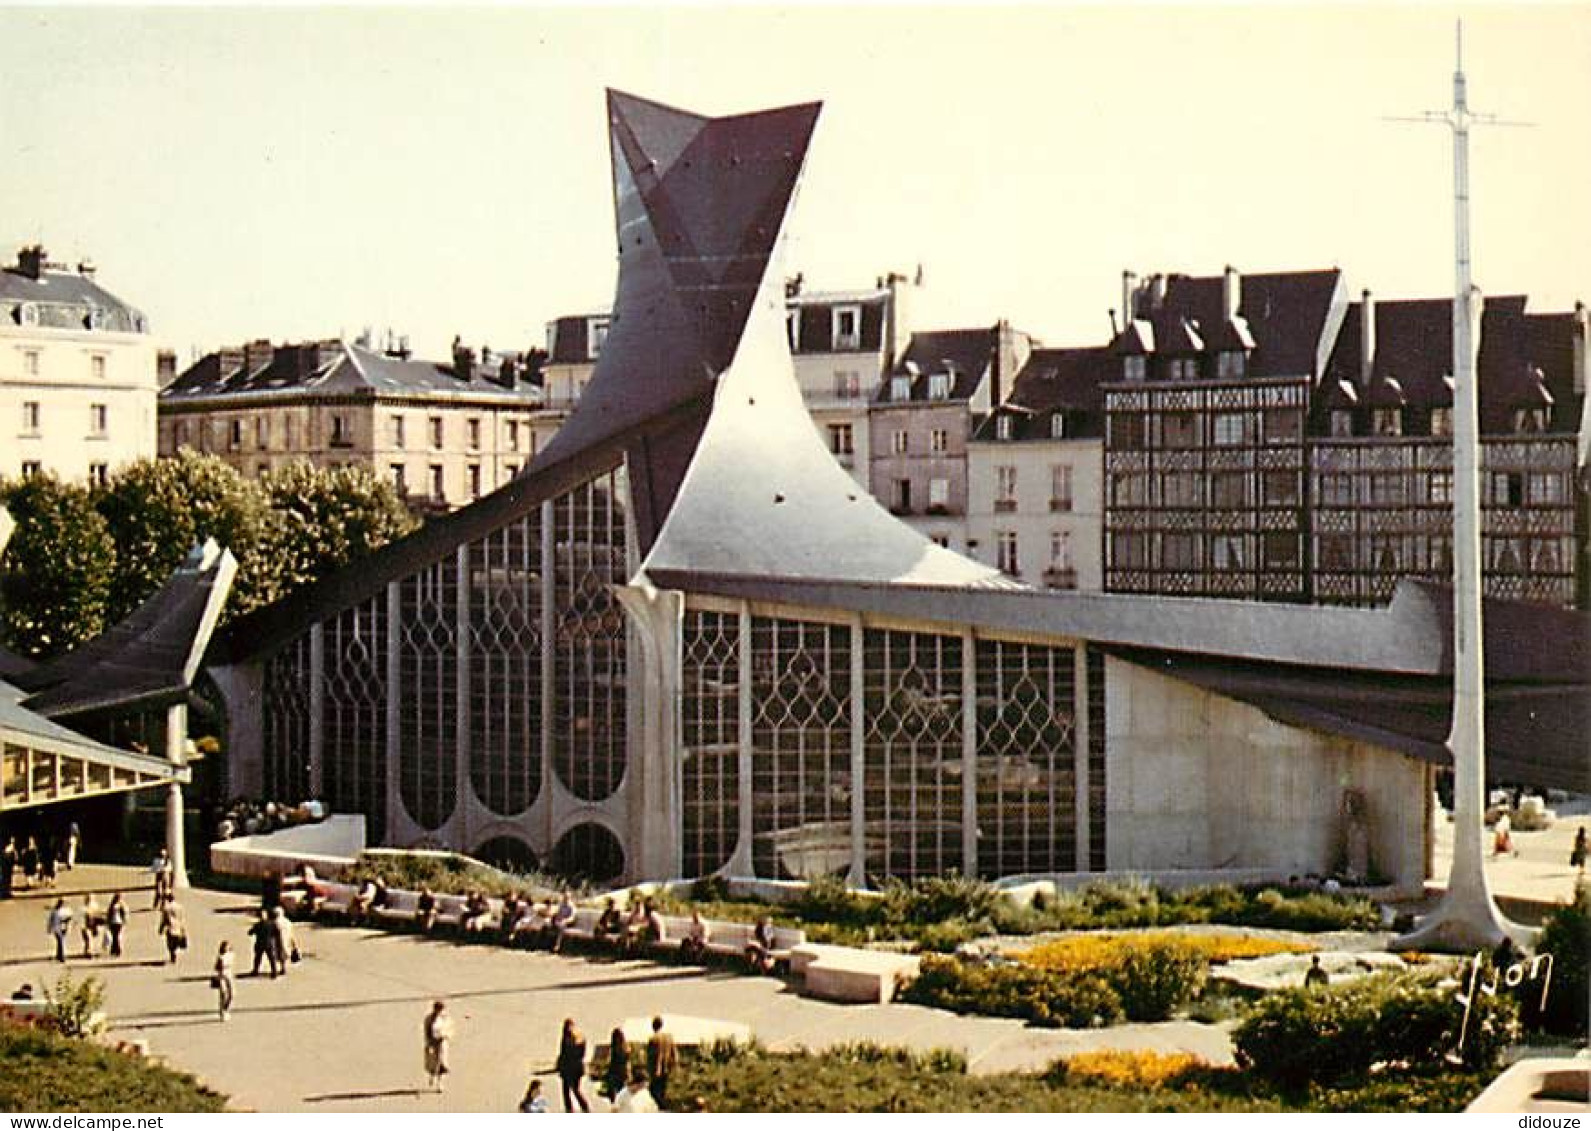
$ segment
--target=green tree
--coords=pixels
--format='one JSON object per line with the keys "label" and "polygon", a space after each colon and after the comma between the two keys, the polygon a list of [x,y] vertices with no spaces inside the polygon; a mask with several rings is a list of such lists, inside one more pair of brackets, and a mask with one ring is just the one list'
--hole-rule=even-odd
{"label": "green tree", "polygon": [[280,567],[272,559],[275,519],[270,513],[264,492],[218,458],[183,450],[177,457],[139,460],[118,472],[98,504],[114,539],[119,565],[111,597],[111,622],[127,614],[165,582],[194,546],[211,537],[238,558],[239,570],[227,608],[229,618],[275,599],[281,594]]}
{"label": "green tree", "polygon": [[320,470],[302,460],[269,472],[260,482],[276,521],[271,556],[279,572],[278,582],[285,593],[314,581],[413,531],[417,523],[392,487],[363,466]]}
{"label": "green tree", "polygon": [[0,561],[0,629],[9,646],[23,654],[43,658],[59,654],[97,635],[106,625],[117,561],[115,543],[88,490],[45,475],[0,483],[0,499],[17,525]]}

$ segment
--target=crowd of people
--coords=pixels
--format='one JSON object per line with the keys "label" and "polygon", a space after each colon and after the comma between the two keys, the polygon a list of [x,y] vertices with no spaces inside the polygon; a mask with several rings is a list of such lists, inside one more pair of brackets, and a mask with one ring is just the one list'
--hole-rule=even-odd
{"label": "crowd of people", "polygon": [[74,820],[57,829],[40,831],[32,835],[7,836],[0,851],[0,898],[10,898],[15,891],[55,887],[59,871],[73,870],[82,842],[81,830]]}
{"label": "crowd of people", "polygon": [[268,834],[284,828],[321,821],[329,814],[323,802],[311,800],[296,805],[271,800],[235,799],[227,804],[216,819],[216,839],[224,841],[236,836]]}

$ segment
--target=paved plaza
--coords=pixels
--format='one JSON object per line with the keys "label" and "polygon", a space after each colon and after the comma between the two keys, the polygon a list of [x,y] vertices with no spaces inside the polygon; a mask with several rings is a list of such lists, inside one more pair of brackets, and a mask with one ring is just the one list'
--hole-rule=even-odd
{"label": "paved plaza", "polygon": [[[769,1048],[821,1047],[860,1039],[919,1048],[948,1047],[966,1052],[974,1072],[1033,1069],[1081,1048],[1120,1047],[1192,1052],[1217,1063],[1230,1060],[1230,1045],[1223,1029],[1190,1022],[1129,1025],[1094,1031],[1040,1030],[1007,1020],[962,1017],[910,1005],[836,1005],[799,997],[780,979],[644,961],[549,955],[359,929],[298,926],[305,959],[281,980],[247,977],[251,953],[246,932],[253,898],[199,889],[184,894],[193,944],[176,967],[165,966],[146,874],[130,868],[87,866],[63,875],[59,890],[78,906],[83,891],[131,891],[133,911],[124,959],[72,960],[66,965],[75,978],[91,972],[106,979],[113,1037],[147,1041],[150,1050],[228,1094],[239,1108],[278,1111],[512,1111],[530,1075],[540,1075],[555,1110],[561,1105],[551,1068],[562,1018],[574,1017],[594,1050],[621,1020],[656,1013],[740,1022]],[[1488,862],[1499,894],[1545,901],[1566,899],[1574,878],[1566,859],[1578,818],[1568,818],[1547,832],[1517,834],[1521,856]],[[43,923],[52,898],[41,891],[0,904],[1,990],[30,981],[38,991],[60,974]],[[457,1021],[452,1073],[445,1096],[422,1093],[420,1025],[432,999],[446,998]],[[237,1000],[229,1023],[218,1022],[207,976],[220,940],[229,939],[240,955]],[[588,1082],[587,1093],[597,1111],[606,1107]],[[1437,851],[1446,852],[1445,825]]]}

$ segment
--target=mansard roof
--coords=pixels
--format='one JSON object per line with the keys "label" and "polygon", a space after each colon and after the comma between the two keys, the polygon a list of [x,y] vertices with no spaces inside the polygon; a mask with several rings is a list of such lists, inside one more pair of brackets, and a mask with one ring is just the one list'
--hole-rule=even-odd
{"label": "mansard roof", "polygon": [[106,331],[128,333],[146,333],[148,328],[143,313],[99,285],[87,267],[75,272],[45,264],[36,277],[18,267],[0,268],[0,324],[7,327],[32,326],[55,329]]}
{"label": "mansard roof", "polygon": [[[912,334],[908,347],[890,374],[891,378],[907,378],[910,383],[908,400],[925,401],[930,399],[930,379],[936,375],[950,375],[948,394],[938,400],[969,400],[976,392],[998,354],[1000,329],[995,326],[984,328],[926,331]],[[877,399],[880,404],[901,403],[893,394],[893,381],[886,381],[879,389]]]}
{"label": "mansard roof", "polygon": [[976,442],[996,440],[999,415],[1011,415],[1010,440],[1051,439],[1051,419],[1057,412],[1067,416],[1067,438],[1097,437],[1103,434],[1103,384],[1120,378],[1120,364],[1108,347],[1035,349],[1018,374],[1006,402],[978,425],[972,438]]}

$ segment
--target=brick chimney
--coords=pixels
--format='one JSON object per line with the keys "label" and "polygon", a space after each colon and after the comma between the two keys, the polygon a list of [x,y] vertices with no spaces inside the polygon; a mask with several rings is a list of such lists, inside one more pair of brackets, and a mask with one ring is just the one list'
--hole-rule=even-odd
{"label": "brick chimney", "polygon": [[157,385],[162,389],[168,386],[175,380],[177,373],[177,354],[171,349],[162,349],[157,352],[156,359]]}
{"label": "brick chimney", "polygon": [[1137,304],[1136,300],[1137,282],[1137,277],[1135,273],[1129,270],[1124,270],[1122,274],[1122,292],[1121,308],[1123,323],[1123,330],[1127,329],[1137,316]]}
{"label": "brick chimney", "polygon": [[268,339],[257,339],[246,344],[243,348],[243,363],[248,372],[252,373],[265,366],[269,365],[274,355],[274,347]]}
{"label": "brick chimney", "polygon": [[1360,363],[1359,367],[1361,391],[1367,391],[1371,388],[1376,349],[1376,339],[1375,326],[1376,321],[1375,304],[1372,293],[1368,288],[1361,293]]}
{"label": "brick chimney", "polygon": [[473,380],[475,365],[475,355],[473,350],[463,344],[459,337],[455,337],[453,345],[453,371],[456,378],[465,381]]}
{"label": "brick chimney", "polygon": [[1575,327],[1573,343],[1573,386],[1576,394],[1583,396],[1591,385],[1591,315],[1583,301],[1577,301],[1574,310]]}
{"label": "brick chimney", "polygon": [[46,251],[42,245],[36,244],[19,249],[17,262],[20,273],[34,280],[39,279],[46,265]]}
{"label": "brick chimney", "polygon": [[1241,275],[1233,266],[1229,265],[1224,268],[1222,291],[1223,313],[1224,319],[1228,324],[1236,320],[1242,303],[1241,286]]}

